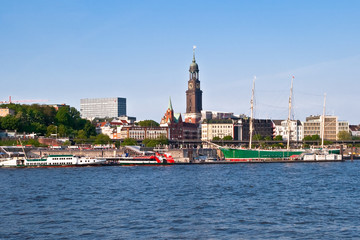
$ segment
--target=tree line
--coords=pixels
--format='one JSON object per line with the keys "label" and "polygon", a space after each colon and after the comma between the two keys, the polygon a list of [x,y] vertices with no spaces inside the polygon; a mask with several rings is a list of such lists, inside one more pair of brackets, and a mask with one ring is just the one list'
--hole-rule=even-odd
{"label": "tree line", "polygon": [[37,104],[27,105],[16,104],[10,103],[12,104],[4,104],[0,106],[2,108],[6,108],[14,110],[14,115],[8,115],[4,117],[0,117],[0,130],[7,130],[28,133],[35,133],[42,136],[49,136],[52,134],[56,134],[61,137],[69,136],[81,138],[88,138],[96,135],[95,126],[92,125],[90,121],[81,118],[80,113],[76,108],[67,106],[61,106],[57,111],[54,107],[47,105],[41,105]]}

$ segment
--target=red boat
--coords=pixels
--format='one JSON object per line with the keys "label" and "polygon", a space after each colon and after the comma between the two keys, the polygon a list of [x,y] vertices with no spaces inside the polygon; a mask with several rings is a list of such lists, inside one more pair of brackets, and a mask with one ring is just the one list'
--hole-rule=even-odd
{"label": "red boat", "polygon": [[156,155],[146,156],[128,156],[120,157],[120,158],[117,162],[117,164],[122,165],[170,165],[175,163],[174,159],[173,158],[170,154],[166,153],[162,154],[156,153]]}

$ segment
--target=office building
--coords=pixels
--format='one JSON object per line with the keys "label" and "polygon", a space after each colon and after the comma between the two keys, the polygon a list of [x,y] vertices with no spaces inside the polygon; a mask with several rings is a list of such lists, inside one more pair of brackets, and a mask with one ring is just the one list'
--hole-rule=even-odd
{"label": "office building", "polygon": [[89,120],[96,118],[112,118],[116,117],[125,116],[126,114],[126,98],[122,98],[116,97],[114,98],[101,98],[81,99],[80,102],[80,110],[82,118],[91,119]]}

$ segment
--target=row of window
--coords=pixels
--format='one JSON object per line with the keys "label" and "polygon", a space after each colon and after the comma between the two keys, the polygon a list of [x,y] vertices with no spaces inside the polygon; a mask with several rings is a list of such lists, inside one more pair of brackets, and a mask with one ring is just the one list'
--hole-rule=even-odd
{"label": "row of window", "polygon": [[73,163],[71,162],[57,162],[55,163],[26,163],[26,165],[31,166],[39,166],[43,165],[41,166],[48,165],[68,165]]}
{"label": "row of window", "polygon": [[[231,128],[234,126],[230,125],[211,125],[208,127],[213,128]],[[205,125],[204,128],[206,128]]]}
{"label": "row of window", "polygon": [[72,160],[72,157],[54,157],[56,158],[52,158],[52,160]]}

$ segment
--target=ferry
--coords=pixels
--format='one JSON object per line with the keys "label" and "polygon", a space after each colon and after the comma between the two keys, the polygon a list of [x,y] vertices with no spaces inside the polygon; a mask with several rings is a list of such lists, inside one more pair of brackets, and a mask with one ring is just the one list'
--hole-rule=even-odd
{"label": "ferry", "polygon": [[49,156],[38,158],[14,157],[0,159],[0,167],[60,167],[79,166],[83,166],[100,165],[105,163],[106,159],[96,158],[79,157],[72,155],[49,155]]}
{"label": "ferry", "polygon": [[166,153],[162,154],[156,153],[155,155],[147,156],[130,156],[126,154],[122,156],[116,161],[116,165],[128,165],[132,166],[139,165],[170,165],[175,163],[174,159],[173,158],[170,154]]}

